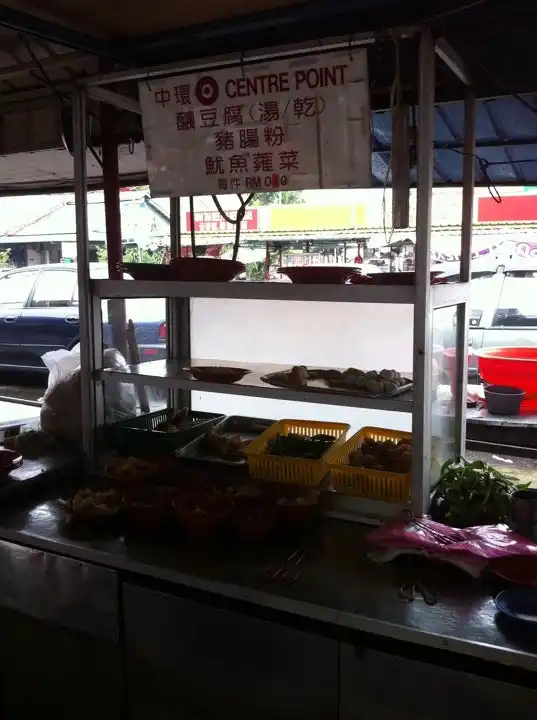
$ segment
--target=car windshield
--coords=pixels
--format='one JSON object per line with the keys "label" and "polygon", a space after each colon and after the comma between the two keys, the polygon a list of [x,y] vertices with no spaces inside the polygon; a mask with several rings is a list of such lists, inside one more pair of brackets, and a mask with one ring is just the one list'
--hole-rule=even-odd
{"label": "car windshield", "polygon": [[493,321],[494,326],[513,327],[537,327],[537,272],[531,272],[522,277],[509,275],[505,279],[500,299]]}

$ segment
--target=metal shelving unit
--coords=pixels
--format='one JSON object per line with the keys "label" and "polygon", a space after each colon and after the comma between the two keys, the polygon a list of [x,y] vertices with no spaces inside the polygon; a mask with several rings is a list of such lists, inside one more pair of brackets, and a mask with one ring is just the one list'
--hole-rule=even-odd
{"label": "metal shelving unit", "polygon": [[[457,319],[457,369],[459,380],[455,399],[456,453],[464,449],[466,396],[468,302],[474,171],[475,99],[463,65],[445,43],[435,39],[429,30],[405,30],[400,37],[420,36],[419,68],[418,165],[416,240],[416,286],[324,285],[314,286],[279,283],[142,282],[130,280],[108,280],[90,281],[87,257],[87,236],[85,156],[86,138],[86,95],[96,98],[93,86],[133,79],[159,77],[203,69],[199,64],[188,69],[182,66],[130,71],[89,80],[74,98],[75,167],[79,285],[81,304],[81,348],[83,367],[84,448],[88,463],[95,457],[95,430],[103,422],[102,391],[104,383],[127,382],[140,385],[153,385],[168,389],[173,393],[198,391],[399,412],[412,413],[413,453],[412,510],[421,514],[426,507],[430,485],[432,446],[432,428],[440,424],[433,420],[433,376],[432,315],[435,309],[454,306]],[[236,384],[223,385],[192,380],[183,368],[191,363],[190,353],[189,298],[209,298],[311,302],[405,304],[414,306],[413,392],[385,400],[330,393],[319,393],[278,388],[261,382],[260,375],[280,367],[251,366],[252,373]],[[447,285],[430,285],[430,237],[433,165],[435,62],[437,56],[450,67],[466,86],[464,177],[461,243],[461,282]],[[155,298],[166,297],[170,340],[167,361],[155,361],[132,367],[128,373],[103,370],[101,299]],[[179,201],[171,198],[172,256],[177,256],[180,243]],[[343,49],[371,44],[371,36],[355,36],[338,42]],[[367,511],[381,512],[382,503],[348,498],[349,504]],[[108,90],[105,95],[98,93],[98,100],[121,106],[121,97]],[[275,55],[304,55],[308,50],[301,48],[279,50]],[[207,62],[207,68],[219,65],[216,60]],[[338,503],[345,506],[346,498],[340,497]],[[244,367],[246,358],[236,359]],[[339,45],[331,40],[330,49]],[[385,503],[388,512],[395,508]],[[322,45],[309,51],[319,52]]]}
{"label": "metal shelving unit", "polygon": [[189,373],[183,369],[191,363],[201,365],[229,365],[224,361],[190,359],[186,358],[184,362],[163,360],[153,361],[130,367],[130,373],[119,372],[105,369],[96,371],[96,379],[101,382],[127,382],[136,385],[149,385],[165,388],[177,388],[192,391],[216,393],[282,400],[298,401],[328,405],[384,410],[408,413],[412,412],[412,391],[389,399],[379,399],[332,392],[319,392],[277,387],[263,382],[260,376],[286,368],[279,365],[255,365],[241,362],[241,367],[250,369],[251,373],[238,382],[231,384],[213,383],[190,379]]}
{"label": "metal shelving unit", "polygon": [[[386,285],[297,285],[285,282],[239,282],[225,283],[201,282],[92,280],[91,289],[93,295],[102,299],[153,298],[201,298],[311,302],[344,302],[386,304],[414,304],[417,296],[416,286]],[[465,302],[468,294],[468,283],[462,283],[431,285],[431,304],[433,308],[442,307]]]}

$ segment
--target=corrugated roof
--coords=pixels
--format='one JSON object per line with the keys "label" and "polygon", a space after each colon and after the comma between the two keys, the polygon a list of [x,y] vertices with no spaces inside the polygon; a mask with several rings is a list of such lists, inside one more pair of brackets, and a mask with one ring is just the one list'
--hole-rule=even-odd
{"label": "corrugated roof", "polygon": [[[3,242],[14,241],[21,242],[76,241],[76,226],[75,207],[73,201],[68,201],[45,216],[38,217],[21,228],[7,232]],[[122,233],[124,241],[133,240],[143,245],[150,237],[157,235],[167,236],[169,232],[168,225],[152,211],[147,209],[143,199],[137,199],[129,200],[123,199],[120,205],[121,211]],[[104,202],[88,202],[88,224],[90,236],[90,241],[101,241],[105,239],[106,233]]]}
{"label": "corrugated roof", "polygon": [[[537,94],[529,94],[522,96],[511,96],[477,101],[476,138],[476,184],[504,184],[527,185],[535,184],[537,180]],[[464,109],[463,102],[441,103],[436,107],[435,124],[434,185],[456,185],[462,183]],[[391,111],[375,112],[373,119],[373,175],[376,185],[385,185],[389,165],[392,131]],[[411,171],[412,183],[416,184],[416,168]],[[411,125],[413,115],[418,115],[409,111]]]}

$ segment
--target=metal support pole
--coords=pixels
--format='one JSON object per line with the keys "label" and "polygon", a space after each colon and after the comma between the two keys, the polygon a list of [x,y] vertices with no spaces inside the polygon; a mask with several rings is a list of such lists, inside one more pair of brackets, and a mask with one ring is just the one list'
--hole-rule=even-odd
{"label": "metal support pole", "polygon": [[434,109],[435,77],[435,46],[430,30],[424,30],[420,39],[419,56],[419,110],[418,175],[417,198],[415,266],[416,274],[416,291],[414,311],[414,354],[413,363],[414,397],[413,427],[412,510],[418,516],[427,509],[430,489],[432,382],[432,312],[430,276],[431,215],[433,172]]}
{"label": "metal support pole", "polygon": [[471,254],[473,219],[473,204],[475,173],[476,116],[476,100],[473,88],[468,88],[466,92],[464,114],[464,140],[462,218],[461,231],[461,259],[460,278],[461,282],[469,282],[471,267]]}
{"label": "metal support pole", "polygon": [[[471,257],[473,214],[473,203],[475,172],[476,99],[472,88],[467,88],[465,100],[464,127],[463,185],[461,233],[460,282],[469,282],[471,277]],[[455,424],[457,453],[462,456],[465,452],[466,442],[466,412],[468,360],[469,308],[468,301],[457,306],[456,364],[458,381],[455,402]]]}
{"label": "metal support pole", "polygon": [[95,390],[93,382],[94,359],[92,304],[90,290],[89,255],[87,204],[86,151],[87,144],[86,135],[86,96],[81,90],[73,95],[74,178],[77,246],[77,267],[79,306],[80,346],[81,368],[80,372],[81,386],[81,410],[82,448],[85,460],[89,464],[94,458],[96,417]]}
{"label": "metal support pole", "polygon": [[[190,298],[176,298],[167,300],[167,356],[169,361],[185,363],[190,364]],[[170,254],[172,259],[181,256],[181,209],[180,198],[170,198]],[[174,389],[169,392],[169,406],[176,408],[191,407],[191,394],[189,390]]]}
{"label": "metal support pole", "polygon": [[[116,132],[116,108],[102,102],[100,111],[102,134],[103,184],[106,228],[106,242],[108,261],[108,270],[110,279],[121,279],[123,275],[121,264],[123,260],[122,253],[122,244],[118,148]],[[109,322],[111,326],[113,345],[127,358],[126,326],[127,322],[124,300],[109,300],[108,305]]]}
{"label": "metal support pole", "polygon": [[392,110],[392,216],[393,227],[397,229],[409,228],[410,184],[409,113],[409,105],[400,101]]}

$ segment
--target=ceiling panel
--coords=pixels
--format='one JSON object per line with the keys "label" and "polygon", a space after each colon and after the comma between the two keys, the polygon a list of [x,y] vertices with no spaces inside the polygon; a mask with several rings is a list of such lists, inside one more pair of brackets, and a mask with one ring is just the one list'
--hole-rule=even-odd
{"label": "ceiling panel", "polygon": [[36,13],[45,19],[52,19],[78,29],[83,29],[87,32],[97,32],[104,36],[137,36],[154,33],[158,33],[188,25],[200,24],[297,4],[291,0],[206,0],[201,4],[188,0],[151,0],[150,9],[146,0],[77,0],[9,0],[3,4],[25,12]]}

